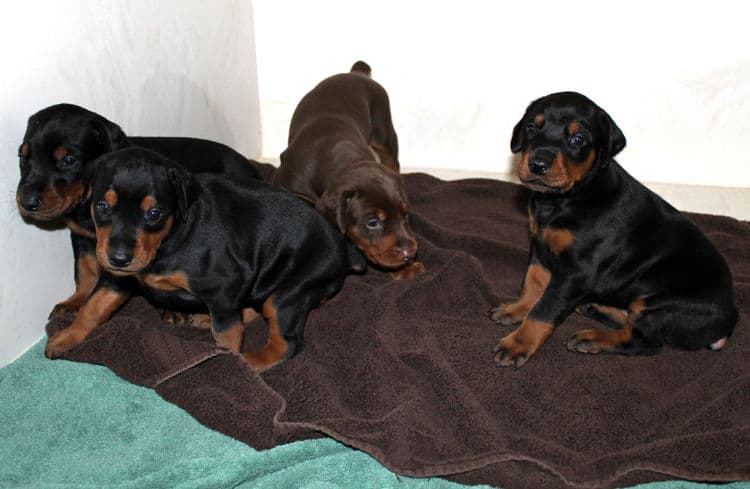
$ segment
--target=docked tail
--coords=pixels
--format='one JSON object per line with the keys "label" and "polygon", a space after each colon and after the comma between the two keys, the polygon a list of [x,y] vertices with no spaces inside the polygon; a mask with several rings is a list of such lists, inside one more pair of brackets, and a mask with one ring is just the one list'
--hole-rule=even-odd
{"label": "docked tail", "polygon": [[371,68],[368,64],[363,61],[356,61],[352,66],[350,70],[351,73],[357,72],[362,74],[368,77],[371,77]]}

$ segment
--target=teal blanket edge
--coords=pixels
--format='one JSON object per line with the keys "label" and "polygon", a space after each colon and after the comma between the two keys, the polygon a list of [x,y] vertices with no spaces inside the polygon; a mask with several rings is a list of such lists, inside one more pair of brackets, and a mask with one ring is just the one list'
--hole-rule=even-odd
{"label": "teal blanket edge", "polygon": [[[135,489],[164,488],[267,488],[344,489],[428,488],[432,489],[485,488],[490,486],[466,486],[437,478],[417,479],[400,476],[389,471],[368,455],[330,439],[320,439],[295,442],[264,451],[258,451],[236,440],[205,427],[180,408],[163,400],[155,391],[125,382],[105,367],[64,361],[49,361],[43,356],[45,338],[12,363],[0,369],[0,488],[102,488]],[[750,489],[750,483],[742,482],[720,485],[681,481],[666,481],[635,486],[640,489]]]}

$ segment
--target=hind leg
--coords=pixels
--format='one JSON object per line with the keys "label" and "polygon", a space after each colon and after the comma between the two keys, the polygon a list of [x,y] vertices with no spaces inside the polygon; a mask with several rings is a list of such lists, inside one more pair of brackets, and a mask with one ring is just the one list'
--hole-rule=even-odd
{"label": "hind leg", "polygon": [[378,98],[373,104],[371,108],[371,130],[369,144],[373,151],[378,154],[383,164],[398,173],[401,169],[398,160],[398,139],[392,121],[387,98],[384,101]]}
{"label": "hind leg", "polygon": [[269,330],[269,338],[267,344],[255,351],[243,353],[244,358],[258,371],[263,371],[279,364],[295,355],[302,348],[304,325],[311,306],[308,300],[295,301],[283,296],[272,296],[263,303],[262,313],[267,322]]}
{"label": "hind leg", "polygon": [[595,354],[602,353],[612,353],[628,355],[634,355],[655,354],[661,351],[663,343],[659,333],[663,329],[656,326],[660,319],[648,315],[645,311],[646,306],[644,300],[637,300],[630,304],[627,312],[612,307],[595,304],[584,305],[579,312],[605,324],[614,326],[618,329],[607,329],[595,328],[577,331],[570,335],[564,343],[568,350],[581,353]]}
{"label": "hind leg", "polygon": [[582,305],[576,308],[576,312],[586,317],[590,318],[610,327],[616,328],[620,328],[624,327],[628,316],[628,311],[615,307],[593,303]]}

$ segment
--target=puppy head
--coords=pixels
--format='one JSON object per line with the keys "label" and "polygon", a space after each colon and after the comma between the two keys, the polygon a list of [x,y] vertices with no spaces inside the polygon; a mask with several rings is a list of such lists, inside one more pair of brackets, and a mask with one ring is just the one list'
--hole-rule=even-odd
{"label": "puppy head", "polygon": [[41,220],[54,219],[66,214],[77,204],[81,202],[86,184],[84,180],[87,169],[93,160],[105,153],[128,145],[126,136],[118,126],[104,118],[79,106],[68,104],[59,104],[44,109],[31,116],[18,154],[20,161],[20,179],[17,187],[16,198],[18,209],[22,215]]}
{"label": "puppy head", "polygon": [[511,150],[515,153],[522,152],[517,174],[524,185],[535,191],[547,193],[566,193],[606,164],[625,147],[626,141],[623,133],[607,113],[583,95],[573,92],[559,92],[540,98],[529,105],[524,115],[514,128],[511,140]]}
{"label": "puppy head", "polygon": [[96,257],[102,267],[115,275],[130,275],[140,272],[150,266],[163,242],[169,235],[176,220],[185,218],[189,206],[195,198],[196,189],[191,175],[177,164],[153,152],[143,149],[131,148],[110,153],[97,160],[95,173],[91,184],[91,212],[96,229],[97,244]]}
{"label": "puppy head", "polygon": [[317,209],[333,223],[362,250],[370,262],[388,269],[399,268],[415,259],[418,248],[417,242],[408,220],[409,209],[402,183],[399,175],[374,162],[365,162],[354,165],[331,182],[323,195],[316,203]]}

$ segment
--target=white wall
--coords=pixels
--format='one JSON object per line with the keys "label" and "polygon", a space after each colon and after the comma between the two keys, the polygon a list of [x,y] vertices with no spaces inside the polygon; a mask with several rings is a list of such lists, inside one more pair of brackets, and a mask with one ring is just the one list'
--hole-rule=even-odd
{"label": "white wall", "polygon": [[325,76],[348,70],[354,60],[363,59],[373,67],[373,76],[389,91],[396,130],[400,141],[402,167],[463,169],[474,172],[512,172],[509,144],[511,130],[531,100],[554,91],[577,90],[589,96],[611,114],[627,136],[628,145],[618,160],[637,177],[645,181],[750,187],[750,158],[746,149],[750,125],[750,34],[742,2],[720,0],[711,2],[605,1],[560,2],[556,1],[513,2],[474,0],[451,1],[382,0],[377,3],[346,0],[320,0],[313,2],[281,2],[274,0],[254,1],[264,158],[276,158],[285,147],[289,120],[298,100]]}
{"label": "white wall", "polygon": [[15,193],[18,177],[17,152],[29,114],[59,101],[82,105],[120,124],[128,134],[190,136],[219,140],[254,158],[260,155],[260,133],[252,10],[251,2],[239,0],[207,1],[195,0],[105,0],[29,0],[22,2],[4,2],[0,14],[0,64],[4,70],[0,92],[0,148],[5,170],[0,173],[0,255],[4,261],[0,273],[0,366],[9,362],[42,336],[46,317],[54,304],[70,295],[74,289],[72,276],[73,260],[67,231],[47,232],[23,223],[16,210]]}

